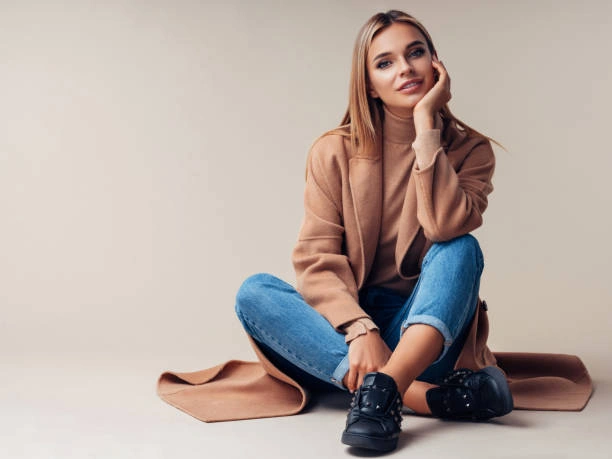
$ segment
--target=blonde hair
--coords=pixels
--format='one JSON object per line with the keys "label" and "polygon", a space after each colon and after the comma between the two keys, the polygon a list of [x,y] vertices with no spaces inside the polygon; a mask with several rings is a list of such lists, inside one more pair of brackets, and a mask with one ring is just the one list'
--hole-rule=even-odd
{"label": "blonde hair", "polygon": [[[391,10],[384,13],[378,13],[371,17],[362,27],[356,40],[353,52],[352,65],[349,88],[349,100],[348,107],[339,127],[324,134],[338,134],[349,136],[353,150],[360,156],[371,156],[377,154],[379,143],[383,117],[382,100],[371,97],[368,90],[367,57],[372,42],[375,36],[383,30],[395,23],[403,23],[416,27],[425,38],[427,46],[432,56],[438,55],[430,35],[422,24],[412,16],[399,10]],[[483,137],[497,143],[456,118],[449,109],[447,104],[439,111],[443,121],[453,123],[469,134]]]}

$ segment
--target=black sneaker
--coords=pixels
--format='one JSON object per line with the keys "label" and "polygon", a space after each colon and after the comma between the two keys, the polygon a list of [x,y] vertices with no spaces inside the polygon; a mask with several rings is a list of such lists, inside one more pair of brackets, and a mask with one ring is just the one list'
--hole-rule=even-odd
{"label": "black sneaker", "polygon": [[491,366],[476,372],[466,369],[459,369],[449,374],[443,381],[439,387],[428,390],[426,394],[427,402],[434,416],[446,419],[471,420],[477,421],[489,419],[498,416],[502,416],[512,411],[513,407],[513,399],[506,378],[499,368]]}
{"label": "black sneaker", "polygon": [[354,395],[347,419],[346,428],[342,435],[342,443],[356,447],[374,450],[381,452],[387,452],[396,448],[401,427],[401,419],[402,399],[397,389],[395,381],[389,376],[383,373],[374,372],[366,374],[363,383]]}

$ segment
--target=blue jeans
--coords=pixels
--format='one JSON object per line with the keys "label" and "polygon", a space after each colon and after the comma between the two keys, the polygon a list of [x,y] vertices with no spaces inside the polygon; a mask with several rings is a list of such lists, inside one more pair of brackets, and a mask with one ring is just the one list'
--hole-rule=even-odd
{"label": "blue jeans", "polygon": [[[378,326],[382,337],[391,350],[395,349],[405,329],[412,324],[427,324],[437,329],[444,338],[444,348],[437,360],[419,376],[419,380],[435,383],[452,370],[463,345],[476,309],[480,279],[484,264],[482,252],[476,239],[469,234],[446,242],[434,243],[425,256],[419,278],[409,297],[402,296],[391,290],[379,287],[370,287],[359,292],[359,304]],[[349,369],[348,350],[344,335],[335,330],[325,318],[305,302],[302,296],[289,284],[269,274],[255,274],[244,281],[237,294],[236,312],[246,331],[259,345],[268,358],[280,369],[307,387],[319,389],[331,385],[344,389],[342,381]]]}

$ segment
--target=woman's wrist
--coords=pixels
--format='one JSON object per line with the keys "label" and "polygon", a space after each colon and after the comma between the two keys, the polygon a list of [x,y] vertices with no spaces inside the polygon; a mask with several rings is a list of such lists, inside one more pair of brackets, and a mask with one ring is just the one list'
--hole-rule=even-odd
{"label": "woman's wrist", "polygon": [[435,128],[424,131],[417,135],[412,145],[415,152],[417,169],[423,169],[433,162],[435,156],[441,145],[440,130]]}
{"label": "woman's wrist", "polygon": [[418,138],[419,134],[432,129],[435,127],[435,123],[433,114],[415,112],[414,115],[415,133]]}

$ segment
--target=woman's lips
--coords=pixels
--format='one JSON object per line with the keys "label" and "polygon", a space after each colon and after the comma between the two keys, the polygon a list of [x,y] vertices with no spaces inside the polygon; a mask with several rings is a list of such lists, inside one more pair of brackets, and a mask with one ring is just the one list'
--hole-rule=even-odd
{"label": "woman's lips", "polygon": [[418,92],[422,85],[422,80],[412,80],[405,83],[400,87],[399,92],[403,94],[410,94],[416,92]]}

